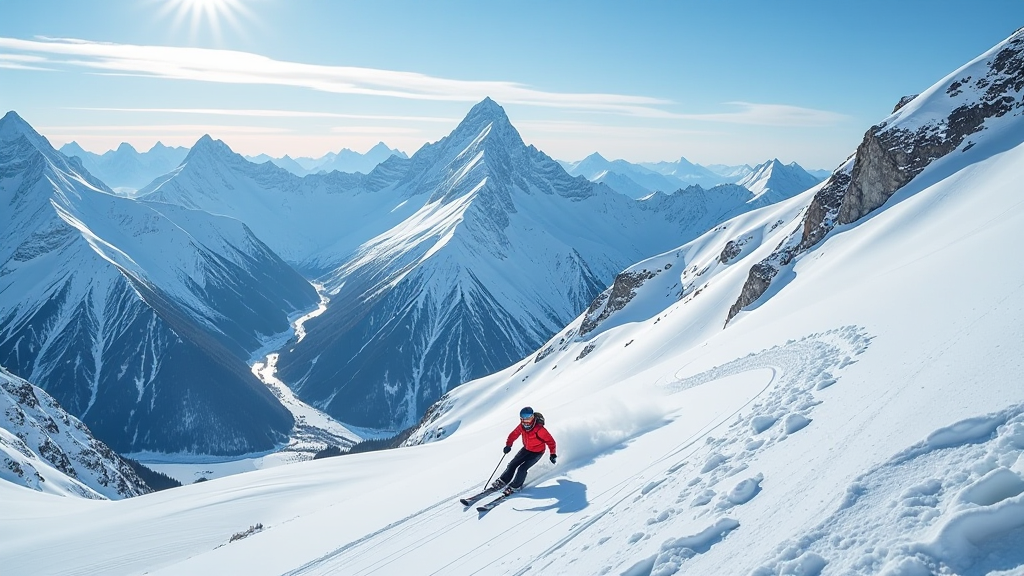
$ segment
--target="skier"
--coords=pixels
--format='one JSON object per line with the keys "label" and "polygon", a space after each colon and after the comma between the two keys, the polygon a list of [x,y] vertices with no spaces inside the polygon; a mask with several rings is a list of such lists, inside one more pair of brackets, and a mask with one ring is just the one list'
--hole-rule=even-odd
{"label": "skier", "polygon": [[520,422],[508,437],[503,451],[506,455],[511,451],[512,445],[517,438],[522,436],[523,447],[513,458],[501,476],[491,485],[495,491],[504,487],[503,494],[507,496],[521,489],[525,481],[528,469],[538,462],[544,454],[545,446],[550,450],[550,463],[556,464],[556,444],[553,438],[544,426],[543,417],[529,407],[524,407],[520,413]]}

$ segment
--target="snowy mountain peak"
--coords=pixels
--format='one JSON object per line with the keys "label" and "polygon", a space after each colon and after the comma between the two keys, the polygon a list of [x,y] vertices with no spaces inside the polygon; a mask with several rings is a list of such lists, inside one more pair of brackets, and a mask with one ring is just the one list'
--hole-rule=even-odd
{"label": "snowy mountain peak", "polygon": [[456,143],[466,143],[477,140],[490,144],[496,142],[503,146],[524,146],[523,142],[518,132],[512,125],[503,108],[488,97],[473,107],[455,130],[451,134],[452,141]]}
{"label": "snowy mountain peak", "polygon": [[223,141],[214,139],[208,134],[205,134],[195,143],[186,157],[186,161],[192,160],[196,157],[207,156],[233,156],[236,154]]}
{"label": "snowy mountain peak", "polygon": [[[180,169],[194,173],[198,186],[189,193],[195,193],[200,188],[212,194],[211,182],[219,180],[224,182],[236,178],[257,179],[265,183],[292,184],[299,179],[295,175],[271,162],[260,164],[254,164],[241,155],[234,152],[227,144],[208,135],[204,135],[193,146],[180,165]],[[161,188],[166,179],[157,180],[139,191],[140,198]],[[190,201],[180,199],[170,202],[194,207],[201,204],[193,205]],[[163,202],[169,199],[153,198]]]}
{"label": "snowy mountain peak", "polygon": [[68,156],[83,156],[88,154],[77,142],[73,141],[66,144],[59,149],[64,154]]}
{"label": "snowy mountain peak", "polygon": [[8,111],[0,121],[0,142],[9,142],[25,136],[35,147],[41,151],[52,149],[46,139],[37,132],[23,119],[15,111]]}
{"label": "snowy mountain peak", "polygon": [[499,120],[501,119],[508,120],[506,113],[502,107],[489,97],[484,97],[486,98],[474,106],[467,115],[467,119],[472,118],[477,116],[488,117],[492,120]]}
{"label": "snowy mountain peak", "polygon": [[126,142],[122,142],[115,151],[118,153],[123,153],[138,154],[137,150],[130,144]]}
{"label": "snowy mountain peak", "polygon": [[747,188],[757,196],[772,194],[777,201],[803,191],[817,184],[820,180],[807,172],[795,162],[788,165],[784,164],[776,157],[755,167],[752,172],[738,182],[738,184]]}
{"label": "snowy mountain peak", "polygon": [[20,129],[25,129],[32,130],[28,123],[23,120],[14,110],[7,112],[0,120],[0,129],[4,132],[13,128],[10,127],[17,126],[22,128]]}
{"label": "snowy mountain peak", "polygon": [[381,141],[374,145],[371,149],[367,151],[366,155],[392,154],[394,151],[388,147],[385,143]]}

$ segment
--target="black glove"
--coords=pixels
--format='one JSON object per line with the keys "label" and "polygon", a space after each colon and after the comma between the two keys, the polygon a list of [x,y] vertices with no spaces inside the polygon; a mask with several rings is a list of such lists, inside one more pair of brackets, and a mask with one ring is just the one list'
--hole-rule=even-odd
{"label": "black glove", "polygon": [[508,454],[511,450],[511,446],[504,446],[503,451],[503,453]]}
{"label": "black glove", "polygon": [[556,454],[551,454],[550,457],[550,462],[555,465],[557,456]]}

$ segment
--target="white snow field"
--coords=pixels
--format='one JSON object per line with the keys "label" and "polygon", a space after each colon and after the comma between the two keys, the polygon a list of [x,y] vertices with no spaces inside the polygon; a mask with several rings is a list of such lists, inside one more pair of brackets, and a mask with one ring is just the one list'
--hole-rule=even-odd
{"label": "white snow field", "polygon": [[[586,314],[565,328],[539,352],[498,373],[460,387],[444,398],[410,447],[279,466],[115,502],[62,497],[0,482],[0,569],[4,574],[489,575],[830,575],[1023,574],[1024,562],[1024,269],[1016,250],[1024,244],[1024,126],[1019,107],[929,166],[880,208],[852,225],[840,226],[787,270],[788,277],[722,328],[751,266],[763,259],[797,226],[816,189],[727,222],[686,245],[631,267],[647,278],[629,303],[580,335]],[[483,516],[456,501],[481,486],[502,455],[500,449],[524,404],[543,412],[558,444],[559,464],[537,464],[524,491]],[[748,238],[735,259],[720,258],[726,240]],[[933,89],[913,105],[924,112],[941,94]]]}

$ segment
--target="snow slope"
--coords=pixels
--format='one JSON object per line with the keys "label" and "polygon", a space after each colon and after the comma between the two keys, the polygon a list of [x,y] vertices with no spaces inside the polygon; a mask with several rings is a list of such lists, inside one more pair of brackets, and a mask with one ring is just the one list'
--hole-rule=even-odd
{"label": "snow slope", "polygon": [[[749,270],[803,223],[808,207],[827,182],[791,199],[738,216],[689,243],[629,267],[600,301],[533,354],[508,369],[457,388],[435,407],[408,448],[315,461],[244,474],[115,503],[63,499],[0,483],[0,558],[17,574],[422,574],[829,575],[1020,574],[1024,569],[1024,315],[1024,270],[1008,251],[1024,242],[1024,204],[1018,192],[1024,161],[1024,123],[1018,105],[969,138],[972,142],[928,163],[881,205],[854,222],[835,227],[794,261],[785,278],[722,327]],[[558,443],[559,465],[538,464],[525,491],[484,516],[462,509],[455,499],[485,483],[520,407],[527,404],[543,412]],[[1001,46],[976,61],[998,63]]]}

